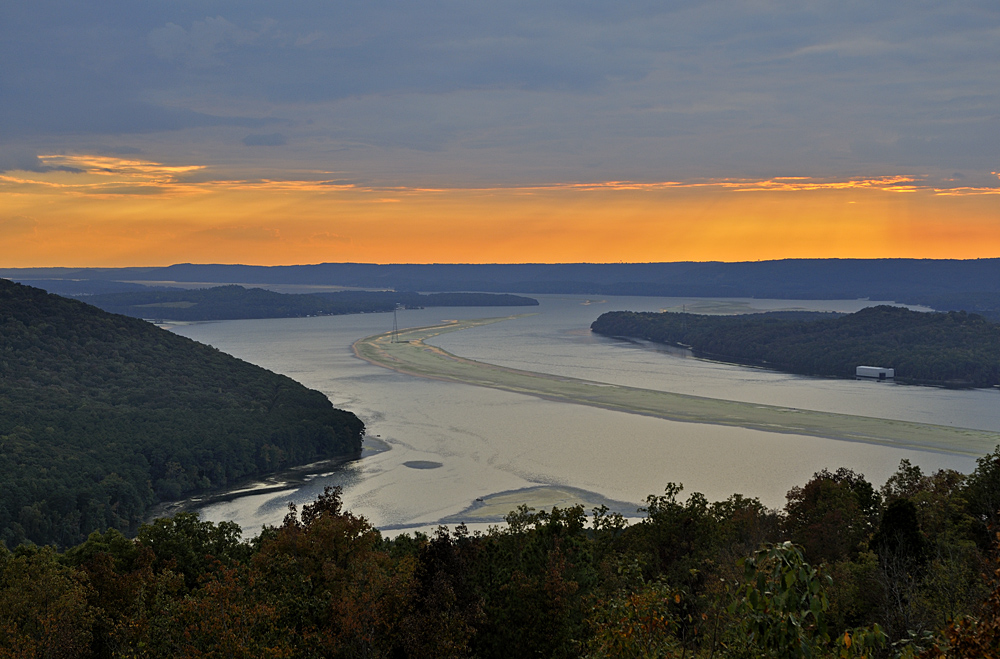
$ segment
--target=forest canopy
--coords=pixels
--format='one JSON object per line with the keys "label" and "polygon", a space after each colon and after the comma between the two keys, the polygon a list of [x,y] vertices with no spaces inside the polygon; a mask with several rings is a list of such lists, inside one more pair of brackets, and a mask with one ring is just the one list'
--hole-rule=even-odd
{"label": "forest canopy", "polygon": [[856,366],[867,365],[894,368],[897,382],[966,387],[988,387],[1000,384],[1000,327],[977,315],[963,312],[927,313],[883,305],[863,309],[853,314],[797,314],[771,313],[730,316],[711,316],[683,313],[611,312],[601,315],[592,325],[592,331],[606,336],[632,338],[691,348],[695,355],[716,360],[759,366],[803,375],[854,378]]}
{"label": "forest canopy", "polygon": [[989,534],[1000,500],[1000,448],[981,458],[970,476],[946,469],[927,474],[906,460],[880,489],[852,469],[823,470],[788,492],[786,506],[777,511],[739,493],[714,503],[698,492],[685,496],[681,485],[668,482],[662,494],[649,496],[633,523],[601,506],[589,518],[582,506],[536,510],[521,506],[506,517],[507,525],[471,534],[463,527],[386,539],[365,518],[344,509],[339,490],[328,488],[315,502],[290,510],[283,522],[246,543],[234,522],[212,524],[189,512],[141,526],[134,541],[111,528],[64,552],[21,546],[10,553],[0,545],[0,657],[78,659],[208,657],[560,658],[785,659],[990,659],[1000,648],[1000,535]]}
{"label": "forest canopy", "polygon": [[111,529],[134,534],[152,505],[292,466],[359,452],[365,426],[354,414],[336,409],[322,393],[308,389],[294,381],[140,320],[114,314],[30,287],[0,280],[0,541],[10,546],[25,542],[70,546],[84,540],[92,531]]}

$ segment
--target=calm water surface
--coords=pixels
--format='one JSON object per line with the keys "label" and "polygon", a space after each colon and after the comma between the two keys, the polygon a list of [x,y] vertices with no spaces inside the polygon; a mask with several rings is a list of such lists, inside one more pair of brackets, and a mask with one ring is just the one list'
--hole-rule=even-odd
{"label": "calm water surface", "polygon": [[[716,500],[737,492],[758,497],[770,506],[782,506],[788,488],[803,484],[818,469],[846,466],[862,472],[880,486],[904,457],[928,470],[947,468],[971,471],[975,460],[960,456],[717,426],[681,423],[541,399],[462,384],[426,380],[399,374],[357,359],[350,348],[354,340],[392,329],[391,313],[343,316],[214,322],[179,326],[174,331],[299,381],[328,395],[335,405],[355,412],[366,423],[375,453],[283,492],[247,496],[203,508],[202,516],[213,521],[232,519],[249,531],[281,521],[289,502],[308,503],[327,485],[342,485],[346,507],[382,528],[425,527],[446,519],[458,520],[478,498],[523,489],[527,501],[539,485],[571,486],[620,503],[623,512],[632,512],[649,494],[660,493],[671,480]],[[448,319],[499,316],[531,312],[535,315],[439,336],[430,342],[464,357],[525,369],[620,384],[735,400],[1000,431],[1000,392],[994,390],[961,391],[800,377],[694,359],[685,353],[590,335],[589,324],[605,311],[679,309],[710,311],[793,309],[854,311],[874,301],[703,300],[636,297],[537,296],[542,305],[531,308],[439,308],[399,312],[400,327],[424,326]]]}

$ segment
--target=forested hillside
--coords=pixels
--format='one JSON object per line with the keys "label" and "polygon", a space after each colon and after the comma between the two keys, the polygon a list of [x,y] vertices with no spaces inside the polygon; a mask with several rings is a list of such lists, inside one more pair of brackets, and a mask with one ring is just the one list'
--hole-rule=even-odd
{"label": "forested hillside", "polygon": [[88,303],[110,312],[137,317],[189,321],[297,317],[392,311],[398,305],[410,308],[441,306],[537,306],[537,300],[516,295],[477,293],[443,293],[426,295],[412,292],[378,291],[348,291],[312,294],[284,294],[257,288],[229,285],[203,289],[180,290],[176,289],[160,289],[100,294],[79,298]]}
{"label": "forested hillside", "polygon": [[794,319],[784,314],[753,314],[734,316],[713,316],[679,313],[610,312],[602,315],[592,325],[592,331],[607,336],[628,337],[689,347],[698,355],[719,360],[766,367],[798,374],[834,377],[854,377],[856,365],[873,365],[894,368],[898,382],[975,387],[1000,385],[1000,327],[977,315],[962,312],[930,313],[914,312],[901,307],[877,306],[846,315],[830,314],[829,318]]}
{"label": "forested hillside", "polygon": [[9,545],[27,541],[68,546],[84,540],[91,531],[111,528],[133,534],[151,505],[302,463],[359,452],[364,428],[352,413],[334,409],[326,397],[291,380],[136,319],[110,314],[91,306],[0,279],[0,540]]}

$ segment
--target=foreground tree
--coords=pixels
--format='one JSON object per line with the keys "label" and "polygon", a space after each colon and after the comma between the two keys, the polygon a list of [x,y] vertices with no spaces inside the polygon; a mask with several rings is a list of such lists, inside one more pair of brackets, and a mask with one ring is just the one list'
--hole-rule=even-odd
{"label": "foreground tree", "polygon": [[886,645],[886,636],[877,625],[869,629],[855,629],[836,634],[832,639],[828,616],[829,602],[826,592],[832,581],[829,575],[807,563],[800,548],[787,542],[762,549],[743,562],[745,572],[743,581],[736,584],[734,598],[728,609],[736,622],[729,630],[726,654],[735,657],[772,657],[780,659],[804,659],[827,656],[868,656],[872,649]]}
{"label": "foreground tree", "polygon": [[20,549],[13,554],[0,544],[0,659],[75,659],[89,656],[94,614],[88,606],[86,589],[83,575],[58,563],[52,549]]}
{"label": "foreground tree", "polygon": [[817,473],[805,486],[792,488],[787,495],[785,530],[788,537],[803,548],[807,559],[815,563],[825,562],[829,564],[854,555],[871,532],[879,514],[880,496],[864,476],[846,468],[841,468],[832,473],[825,469]]}
{"label": "foreground tree", "polygon": [[381,535],[367,520],[343,510],[339,488],[328,488],[316,501],[303,507],[299,516],[293,505],[282,526],[265,534],[252,561],[253,588],[261,601],[274,609],[277,625],[292,639],[295,652],[308,656],[387,656],[400,641],[400,625],[408,610],[413,587],[414,561],[410,559],[395,560],[381,548]]}
{"label": "foreground tree", "polygon": [[967,615],[953,621],[945,628],[942,641],[924,655],[921,659],[1000,659],[1000,532],[994,535],[994,564],[995,568],[987,578],[991,590],[977,615]]}

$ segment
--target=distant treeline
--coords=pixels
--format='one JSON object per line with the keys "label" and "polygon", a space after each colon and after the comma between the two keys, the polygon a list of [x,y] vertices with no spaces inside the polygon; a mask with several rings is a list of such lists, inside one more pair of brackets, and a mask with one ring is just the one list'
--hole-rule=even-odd
{"label": "distant treeline", "polygon": [[770,313],[733,316],[712,316],[681,313],[612,312],[603,314],[592,325],[592,331],[606,336],[634,338],[688,347],[697,355],[718,360],[765,367],[798,374],[831,377],[854,377],[857,365],[893,367],[898,382],[986,388],[1000,383],[1000,327],[979,316],[962,312],[924,313],[891,306],[875,306],[847,315],[833,314],[799,318]]}
{"label": "distant treeline", "polygon": [[71,546],[84,540],[90,532],[110,528],[133,534],[153,504],[198,492],[228,486],[247,478],[322,459],[359,454],[364,426],[354,414],[334,409],[327,397],[293,381],[137,319],[109,314],[94,307],[0,279],[0,542],[12,546],[25,541]]}
{"label": "distant treeline", "polygon": [[197,321],[297,317],[393,311],[398,305],[409,308],[465,306],[532,306],[538,304],[537,300],[514,295],[481,293],[440,293],[427,295],[413,292],[375,291],[349,291],[309,294],[284,294],[257,288],[245,288],[236,284],[203,289],[180,290],[176,289],[162,289],[101,294],[79,298],[87,303],[108,311],[134,317],[183,321]]}
{"label": "distant treeline", "polygon": [[536,511],[523,506],[506,516],[507,525],[471,535],[464,527],[387,540],[363,518],[343,509],[338,490],[330,490],[249,542],[241,542],[237,524],[204,522],[189,512],[141,526],[134,541],[111,529],[62,553],[23,545],[10,553],[0,545],[0,658],[126,659],[327,657],[513,659],[545,658],[796,659],[985,659],[997,656],[1000,640],[1000,538],[988,530],[1000,517],[1000,448],[979,460],[971,476],[944,469],[929,475],[905,460],[880,489],[850,469],[824,470],[789,491],[782,510],[769,509],[758,500],[736,494],[715,503],[670,482],[662,494],[648,496],[637,524],[601,507],[589,519],[582,506]]}
{"label": "distant treeline", "polygon": [[972,292],[964,293],[954,292],[956,293],[920,294],[915,294],[902,301],[911,304],[926,306],[939,311],[964,311],[980,315],[994,322],[1000,323],[1000,292]]}
{"label": "distant treeline", "polygon": [[557,293],[691,297],[747,297],[789,299],[871,299],[913,304],[930,304],[937,310],[967,310],[999,319],[1000,259],[952,260],[894,259],[789,259],[773,261],[726,263],[719,262],[518,264],[385,264],[339,263],[273,267],[240,265],[180,264],[159,268],[82,269],[64,268],[32,269],[0,269],[0,275],[20,280],[43,278],[66,285],[70,280],[115,282],[158,281],[323,285],[417,291],[480,291],[518,293]]}

